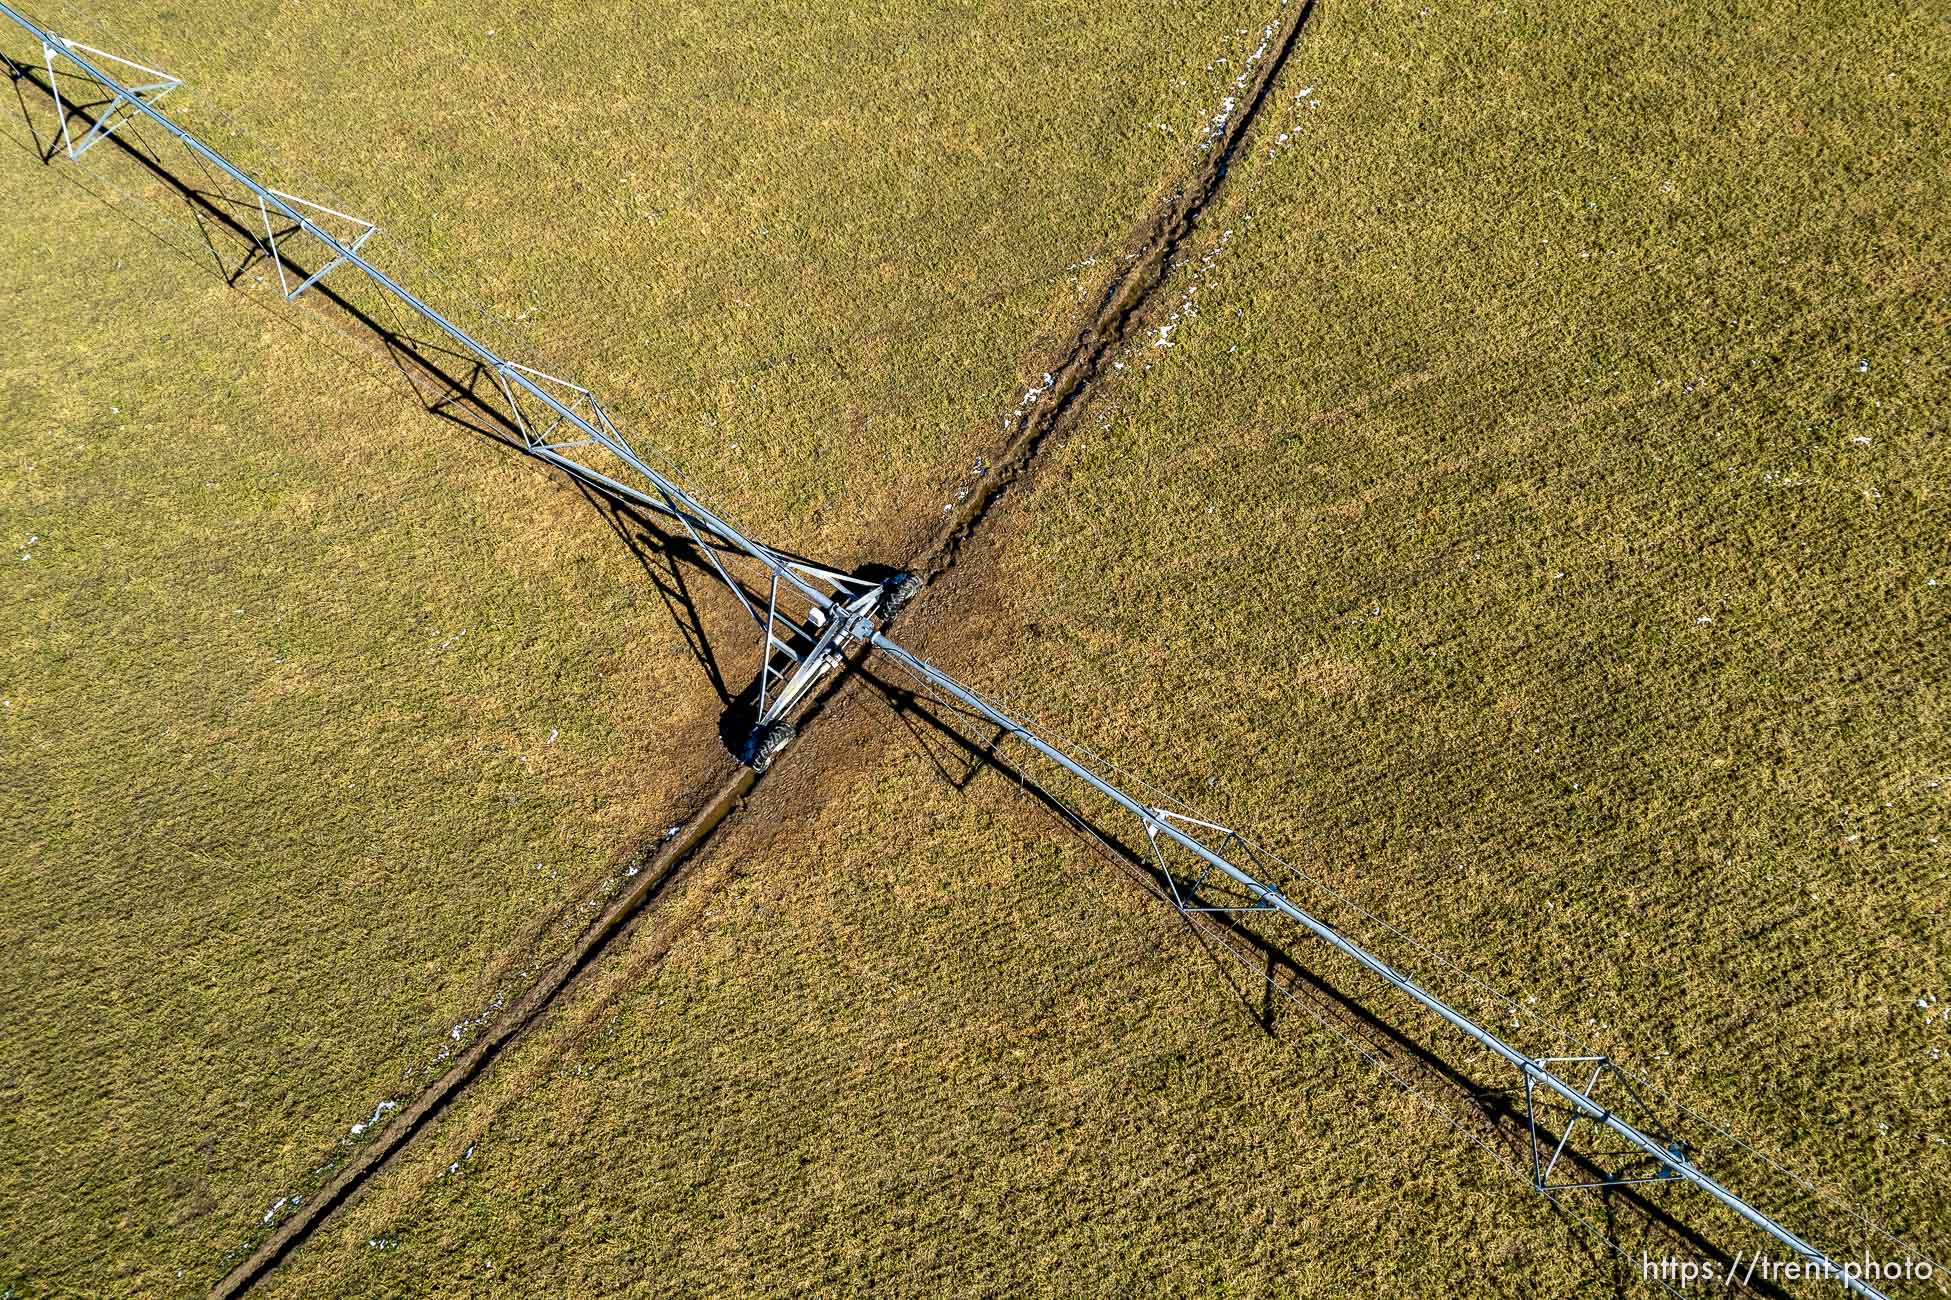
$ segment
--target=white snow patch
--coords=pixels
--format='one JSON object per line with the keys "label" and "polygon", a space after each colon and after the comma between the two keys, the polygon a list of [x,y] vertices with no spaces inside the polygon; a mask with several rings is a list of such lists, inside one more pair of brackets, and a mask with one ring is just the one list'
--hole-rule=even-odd
{"label": "white snow patch", "polygon": [[385,1114],[398,1108],[398,1102],[390,1099],[386,1099],[379,1102],[372,1113],[365,1121],[357,1122],[350,1129],[351,1136],[357,1137],[376,1125]]}

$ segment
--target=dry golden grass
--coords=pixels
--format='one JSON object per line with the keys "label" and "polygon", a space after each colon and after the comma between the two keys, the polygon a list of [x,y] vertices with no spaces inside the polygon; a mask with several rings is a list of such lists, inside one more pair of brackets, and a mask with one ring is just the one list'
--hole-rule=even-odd
{"label": "dry golden grass", "polygon": [[[417,412],[396,371],[310,309],[274,310],[261,265],[233,293],[209,279],[189,213],[112,147],[42,170],[25,122],[10,118],[4,292],[21,340],[1,360],[9,455],[0,524],[27,555],[0,605],[14,658],[3,683],[7,934],[19,948],[5,1048],[10,1148],[0,1282],[18,1293],[193,1289],[208,1282],[284,1197],[305,1192],[379,1102],[411,1096],[452,1042],[551,953],[717,753],[715,699],[646,569],[582,500],[483,440]],[[714,501],[763,535],[838,562],[875,557],[887,531],[936,509],[1011,395],[1036,341],[1095,275],[1085,262],[1161,184],[1225,72],[1204,65],[1239,42],[1225,5],[1154,18],[1064,7],[914,22],[895,10],[834,24],[812,7],[721,21],[697,10],[531,9],[512,21],[481,6],[106,11],[99,27],[58,4],[39,15],[74,37],[155,61],[186,79],[170,110],[273,183],[372,216],[387,228],[373,256],[512,355],[593,382],[643,444],[675,450]],[[742,688],[736,638],[706,598],[731,690]],[[1046,73],[1058,55],[1093,69],[1053,102]],[[341,271],[330,283],[387,324],[393,319]],[[187,184],[208,179],[161,150]]]}
{"label": "dry golden grass", "polygon": [[[954,671],[1241,826],[1522,1001],[1513,1036],[1543,1049],[1555,1020],[1818,1177],[1941,1257],[1950,1175],[1946,999],[1945,393],[1946,23],[1922,8],[1462,6],[1323,6],[1164,308],[962,571],[924,598],[901,633]],[[128,232],[30,169],[8,169],[8,210],[33,213],[10,308],[66,314],[5,361],[9,427],[22,430],[0,528],[49,538],[3,606],[18,663],[7,683],[8,935],[21,952],[7,1041],[7,1279],[28,1290],[190,1289],[452,1023],[490,998],[512,941],[600,876],[675,790],[669,737],[715,708],[633,565],[583,506],[493,449],[425,422],[151,257]],[[282,1294],[880,1291],[1462,1295],[1643,1293],[1633,1271],[1295,1007],[1267,1015],[1257,983],[990,773],[959,789],[942,740],[878,714],[879,749],[837,725],[793,761],[834,760],[799,818],[735,823],[675,897],[268,1284]],[[552,9],[510,33],[474,7],[425,12],[418,42],[373,21],[265,6],[219,42],[200,16],[117,19],[260,133],[289,141],[376,121],[369,150],[329,158],[345,194],[385,194],[384,223],[554,345],[737,516],[799,549],[860,559],[938,505],[1091,269],[964,312],[959,306],[1087,256],[1160,192],[1231,70],[1203,66],[1268,16],[1076,10],[830,20],[807,8],[733,20]],[[1289,952],[1410,1044],[1447,1060],[1444,1038],[1312,947]],[[1811,1230],[1837,1226],[1822,1208],[1764,1180],[1756,1193]],[[120,259],[114,298],[75,292]],[[429,87],[488,105],[463,121]]]}
{"label": "dry golden grass", "polygon": [[[1208,234],[1220,254],[1182,267],[1171,347],[1135,347],[1033,489],[999,514],[976,571],[926,596],[900,634],[978,684],[1242,826],[1520,1000],[1514,1040],[1562,1050],[1559,1022],[1942,1256],[1950,1170],[1944,1017],[1916,1004],[1947,984],[1944,639],[1944,143],[1928,127],[1947,90],[1944,31],[1920,12],[1428,10],[1325,6]],[[1167,909],[1033,816],[992,776],[958,792],[890,719],[891,754],[872,768],[845,762],[822,811],[769,843],[732,836],[712,871],[746,870],[653,976],[619,957],[608,986],[525,1053],[279,1281],[289,1295],[335,1280],[363,1294],[484,1288],[512,1267],[556,1290],[1478,1295],[1655,1293],[1620,1259],[1295,1011],[1261,1035],[1252,974],[1236,975],[1248,1006]],[[1292,955],[1481,1087],[1508,1086],[1399,1000],[1307,945]],[[1865,1245],[1840,1215],[1718,1140],[1698,1157],[1840,1251]],[[1681,1190],[1651,1195],[1727,1250],[1756,1244]],[[1625,1204],[1565,1198],[1628,1243],[1651,1239]],[[1351,929],[1395,954],[1403,946],[1341,907]]]}

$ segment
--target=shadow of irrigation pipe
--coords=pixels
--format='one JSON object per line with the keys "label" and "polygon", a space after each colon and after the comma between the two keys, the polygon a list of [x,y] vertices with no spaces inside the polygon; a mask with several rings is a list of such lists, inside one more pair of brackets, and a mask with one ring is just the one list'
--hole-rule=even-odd
{"label": "shadow of irrigation pipe", "polygon": [[[1181,913],[1182,922],[1223,976],[1231,973],[1223,954],[1213,949],[1217,939],[1267,992],[1288,995],[1313,1018],[1352,1045],[1358,1038],[1390,1074],[1410,1073],[1429,1091],[1449,1095],[1482,1127],[1481,1140],[1495,1138],[1515,1165],[1529,1164],[1533,1140],[1526,1112],[1502,1089],[1484,1087],[1442,1054],[1414,1039],[1296,955],[1234,915]],[[1163,870],[1117,832],[1087,816],[1000,753],[1001,735],[984,719],[862,668],[856,674],[862,684],[880,694],[944,783],[965,794],[980,772],[991,771],[1027,798],[1038,813],[1052,819],[1170,908],[1174,904]],[[1621,1185],[1596,1191],[1609,1225],[1627,1218],[1702,1259],[1720,1254],[1714,1242],[1633,1187]],[[1568,1147],[1558,1161],[1584,1183],[1605,1180],[1611,1172],[1588,1154]],[[1788,1300],[1787,1290],[1763,1276],[1738,1282],[1731,1276],[1724,1279],[1730,1292]],[[1248,1016],[1270,1037],[1275,1035],[1270,1016],[1255,1008],[1247,990],[1227,979]],[[1571,1225],[1581,1221],[1553,1193],[1540,1193],[1560,1219]],[[959,753],[954,772],[928,741],[932,735]],[[1537,1130],[1547,1149],[1562,1135],[1542,1122]],[[1435,1108],[1461,1131],[1466,1121],[1446,1105]],[[1606,1241],[1623,1254],[1616,1230]],[[1254,968],[1254,957],[1265,963],[1264,973]],[[980,735],[964,734],[969,725]]]}

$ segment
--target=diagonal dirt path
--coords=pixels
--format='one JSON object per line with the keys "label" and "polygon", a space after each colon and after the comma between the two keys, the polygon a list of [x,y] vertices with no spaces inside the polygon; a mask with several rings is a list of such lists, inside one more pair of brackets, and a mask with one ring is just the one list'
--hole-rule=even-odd
{"label": "diagonal dirt path", "polygon": [[[1224,184],[1314,8],[1313,0],[1303,0],[1271,30],[1254,72],[1225,121],[1207,141],[1199,168],[1130,235],[1112,276],[1075,329],[1040,369],[1050,377],[1034,402],[1005,429],[1003,443],[990,458],[992,469],[955,509],[907,539],[908,568],[929,583],[951,571],[1007,492],[1030,477],[1048,440],[1070,430],[1110,358],[1137,332],[1148,305]],[[517,1001],[510,1005],[455,1064],[391,1121],[368,1146],[212,1288],[210,1295],[226,1299],[243,1294],[381,1170],[514,1040],[545,1015],[566,987],[646,910],[684,879],[687,869],[728,816],[774,820],[799,797],[858,761],[858,749],[850,745],[810,746],[803,742],[764,779],[740,767],[695,798],[683,832],[648,855],[635,879]],[[871,699],[858,674],[850,671],[832,682],[814,699],[801,724],[802,732],[819,716],[840,710],[856,718]],[[955,592],[963,600],[983,585],[980,573]]]}

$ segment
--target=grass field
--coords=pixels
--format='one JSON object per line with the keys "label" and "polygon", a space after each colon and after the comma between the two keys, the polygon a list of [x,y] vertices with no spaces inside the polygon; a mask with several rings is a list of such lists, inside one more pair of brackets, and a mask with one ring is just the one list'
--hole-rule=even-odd
{"label": "grass field", "polygon": [[[1231,822],[1521,1001],[1512,1038],[1544,1051],[1560,1023],[1942,1257],[1951,1252],[1951,1019],[1951,786],[1945,707],[1947,245],[1951,23],[1923,7],[1481,5],[1321,5],[1197,240],[1077,422],[896,634],[954,673]],[[419,413],[370,359],[349,365],[207,279],[23,156],[3,169],[10,316],[46,323],[0,360],[8,443],[0,526],[21,558],[0,610],[14,654],[1,695],[9,1015],[0,1282],[19,1294],[197,1290],[380,1100],[407,1096],[445,1040],[525,975],[713,764],[717,702],[641,566],[588,505],[499,449]],[[1593,1198],[1555,1209],[1309,1018],[1321,997],[1282,1008],[1171,911],[989,772],[872,693],[817,727],[671,898],[592,968],[555,1012],[264,1285],[273,1294],[922,1292],[1651,1295],[1570,1213],[1634,1234]],[[520,325],[762,535],[837,560],[873,559],[931,522],[1103,268],[1086,265],[1172,187],[1269,11],[785,9],[733,20],[691,11],[416,9],[412,38],[360,10],[262,7],[221,32],[199,15],[111,13],[112,28],[269,140],[320,142],[365,122],[362,149],[311,147],[335,190]],[[1288,955],[1439,1056],[1431,1026],[1312,947]],[[1764,1177],[1771,1207],[1854,1251],[1831,1211]],[[1723,1143],[1700,1157],[1763,1176]]]}
{"label": "grass field", "polygon": [[1951,81],[1941,17],[1753,7],[1694,16],[1385,7],[1323,10],[1291,75],[1292,117],[1229,190],[1227,252],[1182,283],[1197,313],[1130,359],[1131,391],[1109,392],[1000,537],[995,590],[1021,594],[977,638],[990,652],[961,666],[1102,753],[1135,755],[1146,774],[1296,855],[1303,865],[1736,1127],[1861,1197],[1942,1252],[1950,1166],[1944,1024],[1924,1007],[1948,974],[1945,585],[1946,149],[1932,118]]}
{"label": "grass field", "polygon": [[[1409,1096],[1376,1084],[1338,1041],[1281,1016],[1276,1037],[1261,1032],[1253,976],[1209,955],[1160,904],[1009,800],[1007,782],[984,778],[965,793],[941,783],[928,752],[883,720],[889,751],[850,792],[775,835],[736,828],[701,866],[696,891],[598,970],[581,995],[362,1199],[269,1281],[272,1295],[562,1292],[1032,1294],[1440,1293],[1477,1270],[1522,1268],[1545,1294],[1604,1294],[1616,1270]],[[683,935],[661,967],[645,969],[672,929]],[[1418,1216],[1415,1236],[1394,1230],[1403,1215]]]}
{"label": "grass field", "polygon": [[[109,147],[46,171],[22,147],[7,170],[9,316],[30,326],[5,356],[6,528],[20,567],[6,594],[7,934],[21,956],[7,996],[10,1166],[0,1280],[17,1294],[196,1290],[366,1132],[381,1103],[405,1102],[566,937],[714,766],[718,706],[649,573],[584,502],[501,450],[416,410],[397,373],[321,315],[268,309],[259,267],[234,294],[204,273],[189,213]],[[511,50],[457,81],[449,55],[499,21],[489,13],[427,8],[407,57],[444,95],[507,104],[511,59],[551,90],[484,134],[457,108],[399,119],[414,93],[393,10],[229,14],[224,31],[162,11],[42,16],[80,38],[166,63],[189,83],[171,111],[280,185],[371,215],[400,236],[374,256],[513,355],[600,383],[613,408],[762,534],[844,561],[948,491],[985,441],[1041,331],[1067,314],[1096,246],[1122,229],[1188,143],[1235,36],[1230,13],[1189,10],[1127,42],[1130,20],[1050,9],[914,34],[883,15],[859,30],[817,30],[809,10],[727,30],[674,10],[661,18],[567,8],[501,28]],[[1054,107],[1022,113],[1049,57],[1091,58],[1130,47]],[[704,112],[764,75],[776,97]],[[802,50],[794,78],[771,73],[781,41]],[[332,179],[319,188],[280,161],[295,155]],[[475,295],[520,323],[482,322]],[[863,150],[876,129],[900,147]],[[729,178],[765,175],[771,195]]]}
{"label": "grass field", "polygon": [[214,14],[128,5],[105,11],[99,37],[151,52],[184,80],[182,116],[235,156],[264,158],[273,181],[381,224],[378,259],[515,358],[593,386],[643,444],[672,453],[711,500],[749,528],[836,563],[884,560],[887,539],[914,532],[967,476],[984,427],[1013,405],[1043,332],[1064,324],[1140,211],[1170,190],[1264,15],[1243,0],[1130,11],[1078,3],[953,7],[773,5],[741,13],[687,5],[460,4],[291,6],[261,0]]}
{"label": "grass field", "polygon": [[381,1101],[411,1093],[454,1026],[478,1016],[543,949],[701,765],[695,736],[714,725],[716,703],[638,565],[580,501],[482,441],[434,426],[402,395],[213,286],[94,199],[18,160],[0,171],[8,207],[51,235],[19,250],[36,269],[9,279],[9,317],[46,321],[5,358],[7,589],[4,771],[8,1017],[4,1272],[37,1292],[145,1290],[179,1266],[200,1276]]}

